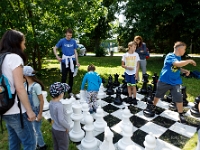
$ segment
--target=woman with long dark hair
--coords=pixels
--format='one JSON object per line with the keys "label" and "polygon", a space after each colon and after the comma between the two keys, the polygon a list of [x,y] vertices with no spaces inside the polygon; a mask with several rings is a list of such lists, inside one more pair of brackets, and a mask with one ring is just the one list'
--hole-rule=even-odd
{"label": "woman with long dark hair", "polygon": [[[24,87],[23,80],[23,66],[26,61],[26,59],[25,55],[23,51],[25,50],[25,36],[21,32],[14,30],[7,30],[1,39],[0,44],[0,55],[6,52],[10,52],[10,54],[7,54],[2,64],[2,72],[7,78],[10,84],[11,92],[14,93],[16,92],[15,100],[14,104],[7,112],[3,114],[3,120],[5,121],[9,136],[9,150],[20,150],[22,144],[24,150],[35,150],[36,143],[35,140],[34,131],[32,126],[31,121],[34,121],[36,118],[35,113],[32,111],[31,106],[29,102],[27,93]],[[18,100],[17,96],[19,97],[21,108],[22,116],[20,116],[20,110],[18,106]]]}

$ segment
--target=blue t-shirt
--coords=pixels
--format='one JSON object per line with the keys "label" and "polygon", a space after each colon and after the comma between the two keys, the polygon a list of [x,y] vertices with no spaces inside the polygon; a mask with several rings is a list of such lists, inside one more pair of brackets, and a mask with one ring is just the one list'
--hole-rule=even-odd
{"label": "blue t-shirt", "polygon": [[173,63],[177,61],[181,61],[181,56],[177,56],[173,53],[169,53],[166,57],[164,61],[164,65],[161,71],[159,80],[165,83],[172,85],[182,84],[182,80],[180,76],[180,68],[173,65]]}
{"label": "blue t-shirt", "polygon": [[64,38],[60,39],[58,43],[56,45],[57,48],[61,48],[62,49],[62,53],[67,56],[71,56],[75,54],[74,48],[75,49],[77,49],[77,45],[76,41],[72,38],[69,40],[65,39],[67,38]]}
{"label": "blue t-shirt", "polygon": [[102,80],[99,75],[95,72],[93,71],[88,71],[90,72],[86,73],[83,79],[81,87],[81,91],[82,89],[83,91],[86,81],[88,85],[87,90],[88,91],[99,91],[99,88],[102,82]]}

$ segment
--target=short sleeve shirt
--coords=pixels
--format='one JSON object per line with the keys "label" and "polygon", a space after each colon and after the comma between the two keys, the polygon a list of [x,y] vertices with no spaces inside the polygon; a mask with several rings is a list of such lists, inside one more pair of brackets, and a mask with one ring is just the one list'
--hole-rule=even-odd
{"label": "short sleeve shirt", "polygon": [[56,45],[57,48],[61,48],[62,49],[62,53],[67,56],[71,56],[75,54],[75,51],[73,50],[77,49],[77,43],[76,42],[73,38],[69,40],[65,39],[67,38],[64,38],[60,39],[58,43]]}
{"label": "short sleeve shirt", "polygon": [[172,85],[182,84],[182,80],[180,76],[180,68],[173,65],[173,63],[177,61],[181,61],[181,57],[179,56],[177,56],[173,53],[169,53],[166,57],[164,61],[164,65],[161,71],[159,80],[165,83]]}
{"label": "short sleeve shirt", "polygon": [[[19,55],[15,54],[7,54],[3,62],[2,67],[2,72],[8,79],[9,83],[11,87],[11,91],[14,95],[15,92],[14,83],[13,73],[12,72],[18,67],[22,65],[23,66],[24,64],[22,59]],[[19,106],[18,108],[18,104],[17,95],[15,98],[15,102],[13,106],[3,115],[7,115],[16,114],[20,113]],[[26,112],[26,111],[22,103],[21,102],[22,113]]]}
{"label": "short sleeve shirt", "polygon": [[131,70],[125,69],[125,71],[128,75],[132,75],[136,73],[137,65],[137,63],[140,59],[138,53],[135,52],[131,54],[127,52],[128,53],[125,53],[122,57],[122,61],[125,62],[125,66],[129,67],[133,67],[135,69]]}

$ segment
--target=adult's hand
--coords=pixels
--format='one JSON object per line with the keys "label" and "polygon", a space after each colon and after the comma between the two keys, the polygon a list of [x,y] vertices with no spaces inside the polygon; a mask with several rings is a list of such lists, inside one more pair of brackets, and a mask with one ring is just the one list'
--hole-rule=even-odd
{"label": "adult's hand", "polygon": [[26,112],[28,116],[28,120],[31,121],[35,121],[36,117],[35,113],[31,110]]}

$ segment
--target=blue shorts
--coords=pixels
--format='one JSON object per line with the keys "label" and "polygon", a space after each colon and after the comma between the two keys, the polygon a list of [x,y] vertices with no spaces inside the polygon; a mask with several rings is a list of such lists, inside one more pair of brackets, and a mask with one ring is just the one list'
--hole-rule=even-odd
{"label": "blue shorts", "polygon": [[136,86],[135,74],[131,75],[128,75],[126,72],[125,75],[125,79],[127,83],[127,86]]}

